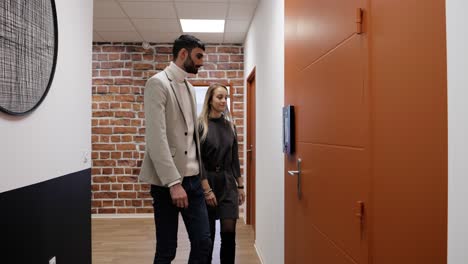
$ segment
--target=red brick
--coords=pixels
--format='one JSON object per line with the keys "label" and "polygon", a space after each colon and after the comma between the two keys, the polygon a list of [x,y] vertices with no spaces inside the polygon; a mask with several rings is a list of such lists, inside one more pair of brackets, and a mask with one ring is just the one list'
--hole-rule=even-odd
{"label": "red brick", "polygon": [[120,87],[118,86],[110,86],[109,89],[109,93],[115,94],[119,93],[120,89]]}
{"label": "red brick", "polygon": [[132,200],[131,202],[131,206],[136,207],[141,207],[143,204],[142,200]]}
{"label": "red brick", "polygon": [[[108,126],[110,124],[110,120],[108,119],[100,119],[98,120],[99,122],[99,126]],[[106,132],[105,134],[107,134]]]}
{"label": "red brick", "polygon": [[212,78],[225,78],[226,76],[225,72],[223,71],[212,71],[209,73],[209,77]]}
{"label": "red brick", "polygon": [[229,60],[229,55],[219,55],[218,60],[218,62],[228,62]]}
{"label": "red brick", "polygon": [[92,128],[92,134],[96,135],[97,134],[112,134],[112,128],[106,127],[96,127]]}
{"label": "red brick", "polygon": [[208,76],[208,72],[206,71],[202,71],[197,74],[197,78],[207,78]]}
{"label": "red brick", "polygon": [[134,184],[123,184],[123,190],[128,190],[126,191],[134,190]]}
{"label": "red brick", "polygon": [[217,47],[217,52],[220,53],[233,53],[235,54],[240,53],[241,50],[240,47]]}
{"label": "red brick", "polygon": [[136,210],[136,208],[117,208],[117,213],[120,214],[135,214]]}
{"label": "red brick", "polygon": [[133,81],[131,78],[117,78],[113,81],[115,81],[115,85],[132,85]]}
{"label": "red brick", "polygon": [[118,182],[123,182],[127,183],[131,182],[134,183],[138,181],[138,178],[133,176],[118,176],[117,179]]}
{"label": "red brick", "polygon": [[151,207],[149,208],[136,208],[136,213],[148,214],[152,214],[153,212],[153,208]]}
{"label": "red brick", "polygon": [[124,201],[125,200],[115,200],[113,206],[117,207],[121,207],[125,206]]}
{"label": "red brick", "polygon": [[133,85],[138,86],[144,86],[146,84],[146,80],[133,80]]}
{"label": "red brick", "polygon": [[[120,70],[111,70],[110,73],[112,77],[122,76],[121,75],[122,71]],[[115,83],[115,80],[114,81]]]}
{"label": "red brick", "polygon": [[97,54],[97,56],[96,60],[99,61],[108,61],[109,59],[109,58],[108,54]]}
{"label": "red brick", "polygon": [[113,112],[109,111],[93,111],[92,116],[95,117],[112,117],[114,115]]}
{"label": "red brick", "polygon": [[131,56],[131,60],[134,61],[141,61],[142,59],[142,55],[140,54],[132,54]]}
{"label": "red brick", "polygon": [[99,213],[97,214],[114,214],[116,213],[116,209],[114,208],[99,208],[97,212]]}
{"label": "red brick", "polygon": [[[118,166],[123,167],[131,167],[136,165],[136,161],[132,160],[118,160],[117,162]],[[124,152],[123,154],[124,158],[132,158],[132,152]],[[127,154],[129,154],[129,157],[126,157]],[[124,169],[127,170],[127,168]]]}
{"label": "red brick", "polygon": [[113,191],[118,191],[122,190],[122,184],[113,184],[112,183],[111,188]]}
{"label": "red brick", "polygon": [[[105,175],[109,175],[113,174],[113,169],[111,168],[103,168],[102,170],[102,174]],[[109,157],[103,157],[101,156],[101,159],[105,158],[108,159],[110,156],[110,153],[107,153],[107,154]],[[100,155],[104,154],[102,153],[100,153]]]}
{"label": "red brick", "polygon": [[117,145],[117,150],[121,151],[122,149],[122,151],[125,150],[135,150],[136,148],[137,147],[133,144],[117,144],[116,147]]}
{"label": "red brick", "polygon": [[171,54],[172,54],[172,46],[168,47],[170,46],[165,46],[167,47],[156,47],[156,53]]}
{"label": "red brick", "polygon": [[244,56],[242,55],[230,55],[230,61],[233,62],[243,62],[244,58]]}
{"label": "red brick", "polygon": [[130,126],[131,122],[131,120],[129,119],[115,119],[111,121],[111,125],[114,126]]}
{"label": "red brick", "polygon": [[238,63],[221,63],[217,64],[217,69],[220,70],[237,70],[241,69],[240,64]]}
{"label": "red brick", "polygon": [[121,152],[112,152],[111,154],[111,158],[114,159],[120,159],[122,155],[121,156]]}
{"label": "red brick", "polygon": [[141,198],[152,198],[151,194],[147,192],[138,192],[138,196],[136,197]]}
{"label": "red brick", "polygon": [[121,102],[134,102],[135,100],[135,96],[131,95],[116,95],[115,98],[116,101]]}
{"label": "red brick", "polygon": [[123,199],[135,199],[136,197],[136,193],[134,192],[119,192],[118,194],[118,198]]}
{"label": "red brick", "polygon": [[104,200],[106,201],[102,201],[103,207],[110,207],[114,206],[114,202],[111,200]]}
{"label": "red brick", "polygon": [[108,103],[99,103],[98,106],[99,109],[109,109],[110,108],[110,104]]}
{"label": "red brick", "polygon": [[[121,136],[121,141],[124,142],[131,142],[133,137],[133,136],[128,135],[125,135]],[[134,146],[136,145],[132,144],[130,145]]]}
{"label": "red brick", "polygon": [[137,131],[137,129],[133,127],[115,127],[114,130],[114,134],[135,134]]}
{"label": "red brick", "polygon": [[125,47],[123,46],[103,46],[102,49],[103,52],[123,52],[125,51]]}
{"label": "red brick", "polygon": [[129,112],[117,111],[119,112],[115,112],[115,117],[118,118],[134,118],[135,115],[134,112]]}
{"label": "red brick", "polygon": [[143,55],[143,61],[154,61],[154,55],[146,54],[147,55]]}
{"label": "red brick", "polygon": [[120,55],[122,54],[109,54],[108,59],[109,60],[111,61],[120,60]]}
{"label": "red brick", "polygon": [[125,102],[121,103],[121,109],[128,109],[128,110],[132,109],[132,104],[128,102]]}
{"label": "red brick", "polygon": [[104,167],[115,167],[116,165],[116,161],[112,160],[93,160],[93,166]]}
{"label": "red brick", "polygon": [[237,76],[237,72],[235,71],[227,71],[226,74],[227,76],[225,77],[230,78],[236,78]]}
{"label": "red brick", "polygon": [[98,193],[94,193],[94,198],[97,199],[113,199],[117,198],[117,193],[115,192],[96,192]]}
{"label": "red brick", "polygon": [[92,182],[97,183],[107,183],[111,182],[111,178],[107,176],[96,176],[92,177]]}
{"label": "red brick", "polygon": [[218,64],[209,63],[205,63],[202,68],[205,71],[214,70],[216,69],[216,65]]}
{"label": "red brick", "polygon": [[138,70],[153,70],[154,68],[152,64],[146,63],[134,63],[133,65],[133,69]]}
{"label": "red brick", "polygon": [[124,68],[124,62],[101,62],[101,68],[105,69],[109,69]]}
{"label": "red brick", "polygon": [[168,62],[170,61],[169,56],[170,55],[156,55],[154,58],[155,61],[162,62]]}
{"label": "red brick", "polygon": [[92,84],[95,85],[110,85],[114,84],[114,80],[112,79],[95,78],[92,80]]}
{"label": "red brick", "polygon": [[146,50],[143,47],[139,46],[127,46],[126,48],[126,52],[131,53],[139,52],[143,52]]}
{"label": "red brick", "polygon": [[93,95],[92,98],[93,102],[106,101],[113,101],[114,99],[115,98],[111,95]]}

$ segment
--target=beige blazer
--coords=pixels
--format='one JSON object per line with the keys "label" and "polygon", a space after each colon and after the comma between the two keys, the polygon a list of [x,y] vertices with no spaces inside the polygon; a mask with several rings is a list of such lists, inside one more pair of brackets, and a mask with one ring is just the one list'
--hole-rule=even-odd
{"label": "beige blazer", "polygon": [[[188,127],[181,105],[181,95],[173,81],[174,79],[170,72],[165,70],[153,76],[147,81],[144,93],[144,106],[146,126],[146,145],[145,154],[139,177],[140,180],[154,185],[165,186],[177,180],[183,181],[183,175],[187,160],[186,152],[188,148],[185,132],[187,131]],[[194,134],[194,139],[196,144],[198,161],[201,175],[202,171],[199,138],[197,124],[196,98],[193,86],[186,81],[190,96],[192,97],[191,104],[193,119],[195,125]]]}

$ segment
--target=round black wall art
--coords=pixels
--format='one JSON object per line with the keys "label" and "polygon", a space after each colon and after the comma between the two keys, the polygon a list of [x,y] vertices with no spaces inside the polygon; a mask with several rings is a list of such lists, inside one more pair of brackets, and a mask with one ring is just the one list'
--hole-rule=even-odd
{"label": "round black wall art", "polygon": [[6,113],[14,115],[23,115],[29,113],[39,106],[46,96],[52,82],[56,66],[58,42],[57,17],[54,0],[0,0],[0,110]]}

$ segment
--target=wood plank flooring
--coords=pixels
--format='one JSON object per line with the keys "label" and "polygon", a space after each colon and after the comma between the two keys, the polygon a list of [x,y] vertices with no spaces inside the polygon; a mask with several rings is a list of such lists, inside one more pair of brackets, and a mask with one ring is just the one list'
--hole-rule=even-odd
{"label": "wood plank flooring", "polygon": [[[150,218],[137,218],[133,219],[123,218],[116,218],[112,219],[92,219],[92,264],[152,264],[154,255],[155,245],[155,241],[154,220]],[[236,263],[249,264],[261,264],[254,247],[254,234],[251,226],[244,225],[243,220],[239,220],[237,226],[237,236]],[[179,224],[178,246],[177,255],[174,264],[183,264],[187,263],[190,247],[188,236],[182,221]],[[213,264],[219,264],[219,245],[220,247],[219,232],[215,240],[215,247],[213,255]]]}

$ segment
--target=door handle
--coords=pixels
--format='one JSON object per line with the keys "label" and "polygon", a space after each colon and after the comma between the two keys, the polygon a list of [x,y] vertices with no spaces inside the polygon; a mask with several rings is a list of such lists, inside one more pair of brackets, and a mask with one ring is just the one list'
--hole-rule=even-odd
{"label": "door handle", "polygon": [[288,174],[292,176],[297,175],[297,193],[298,199],[301,199],[302,194],[301,189],[301,162],[302,162],[301,158],[298,158],[297,161],[297,170],[292,170],[288,171]]}
{"label": "door handle", "polygon": [[253,150],[253,145],[250,145],[248,149],[245,151],[249,152],[252,152]]}

